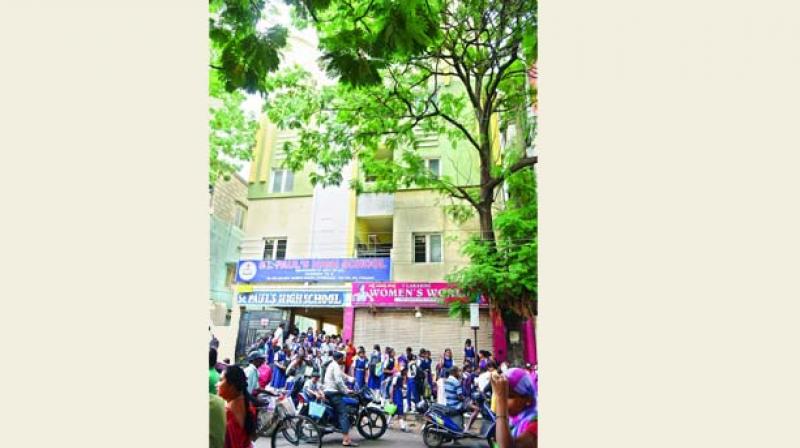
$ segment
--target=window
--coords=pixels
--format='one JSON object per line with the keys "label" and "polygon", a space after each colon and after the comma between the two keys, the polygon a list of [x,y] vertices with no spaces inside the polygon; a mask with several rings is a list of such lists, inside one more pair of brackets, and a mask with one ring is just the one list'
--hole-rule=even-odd
{"label": "window", "polygon": [[442,262],[442,238],[441,234],[414,234],[414,263],[437,263]]}
{"label": "window", "polygon": [[265,243],[263,255],[263,260],[284,260],[286,256],[287,238],[265,238]]}
{"label": "window", "polygon": [[246,210],[245,206],[239,203],[236,203],[235,208],[235,212],[234,223],[236,227],[243,230],[246,217]]}
{"label": "window", "polygon": [[436,178],[440,177],[441,173],[440,168],[440,159],[436,158],[437,159],[427,159],[426,162],[426,167]]}
{"label": "window", "polygon": [[235,283],[236,265],[235,263],[227,263],[226,266],[227,271],[226,273],[226,277],[225,286],[228,287]]}
{"label": "window", "polygon": [[282,193],[291,192],[293,188],[293,172],[289,170],[281,169],[272,169],[272,182],[271,187],[272,193]]}

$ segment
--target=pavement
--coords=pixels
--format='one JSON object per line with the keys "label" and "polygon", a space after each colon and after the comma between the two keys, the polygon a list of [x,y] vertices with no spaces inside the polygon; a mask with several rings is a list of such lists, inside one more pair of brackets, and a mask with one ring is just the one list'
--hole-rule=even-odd
{"label": "pavement", "polygon": [[[421,426],[412,416],[407,419],[410,432],[406,433],[399,430],[397,423],[393,422],[382,438],[375,440],[364,440],[354,427],[351,431],[351,436],[353,441],[359,444],[360,447],[380,447],[384,448],[393,447],[425,447],[420,434]],[[467,448],[486,448],[488,446],[485,440],[471,439],[466,439],[459,441],[458,445],[451,443],[443,445],[443,447]],[[342,436],[339,434],[329,434],[324,436],[322,443],[322,447],[342,447]],[[271,448],[271,442],[269,439],[259,438],[255,443],[255,448]],[[280,441],[276,447],[295,447],[279,437]],[[310,447],[306,444],[301,444],[300,447]],[[480,423],[475,423],[475,428],[479,427]]]}

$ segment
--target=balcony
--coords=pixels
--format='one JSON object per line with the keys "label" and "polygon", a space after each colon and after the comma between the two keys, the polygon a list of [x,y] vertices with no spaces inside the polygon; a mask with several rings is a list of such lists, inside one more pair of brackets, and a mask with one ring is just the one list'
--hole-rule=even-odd
{"label": "balcony", "polygon": [[362,244],[360,243],[356,245],[356,258],[389,258],[391,254],[392,244]]}
{"label": "balcony", "polygon": [[357,199],[357,217],[362,218],[367,217],[390,216],[394,215],[394,205],[395,195],[392,193],[361,193]]}

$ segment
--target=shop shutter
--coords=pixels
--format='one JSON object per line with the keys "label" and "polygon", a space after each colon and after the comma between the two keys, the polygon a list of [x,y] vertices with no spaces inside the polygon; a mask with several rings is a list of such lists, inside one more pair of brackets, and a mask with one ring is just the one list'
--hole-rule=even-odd
{"label": "shop shutter", "polygon": [[[446,347],[452,349],[455,361],[460,366],[463,362],[463,347],[465,339],[472,339],[475,346],[474,335],[468,321],[462,323],[457,319],[450,318],[446,310],[422,309],[422,318],[414,318],[414,311],[410,309],[398,310],[377,309],[374,315],[367,309],[356,309],[354,327],[354,345],[363,345],[369,354],[374,344],[380,344],[382,351],[387,346],[393,347],[399,355],[405,352],[405,348],[409,346],[413,348],[416,355],[422,346],[431,351],[434,363],[438,362]],[[479,350],[492,350],[492,329],[488,311],[481,309],[477,346]]]}

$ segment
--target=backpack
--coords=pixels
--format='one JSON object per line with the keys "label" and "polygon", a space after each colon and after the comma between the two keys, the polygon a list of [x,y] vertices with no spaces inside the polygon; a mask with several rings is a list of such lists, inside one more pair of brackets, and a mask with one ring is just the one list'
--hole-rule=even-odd
{"label": "backpack", "polygon": [[419,371],[415,362],[412,361],[409,365],[408,368],[408,376],[411,378],[416,378],[418,375]]}

